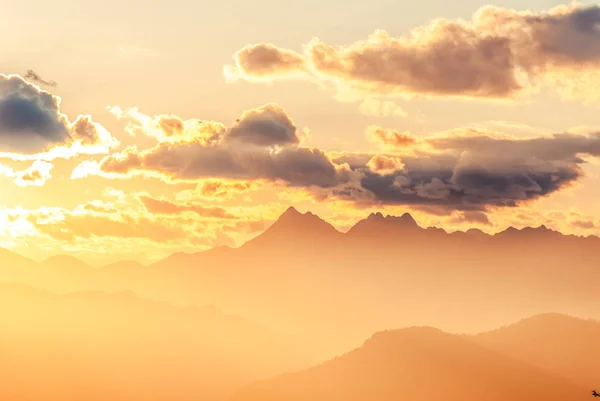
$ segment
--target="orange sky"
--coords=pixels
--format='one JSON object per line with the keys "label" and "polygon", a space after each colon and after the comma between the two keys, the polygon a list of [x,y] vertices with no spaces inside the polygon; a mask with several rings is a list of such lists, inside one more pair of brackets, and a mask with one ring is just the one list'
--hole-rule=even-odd
{"label": "orange sky", "polygon": [[381,0],[343,8],[332,0],[306,3],[302,10],[283,10],[278,2],[262,0],[252,6],[238,0],[222,5],[201,6],[189,1],[160,1],[150,10],[137,0],[119,7],[119,13],[107,12],[118,3],[111,1],[101,7],[62,0],[49,4],[41,1],[8,3],[0,29],[6,39],[0,47],[0,245],[39,259],[66,252],[97,263],[120,259],[155,260],[174,252],[200,250],[219,245],[237,245],[262,231],[290,205],[318,214],[342,231],[374,210],[395,215],[410,211],[421,226],[435,225],[451,231],[475,227],[495,233],[509,226],[546,226],[568,233],[600,234],[599,175],[600,138],[597,119],[600,67],[599,8],[578,4],[504,1],[493,6],[470,0],[450,10],[444,1],[428,0],[408,8]]}

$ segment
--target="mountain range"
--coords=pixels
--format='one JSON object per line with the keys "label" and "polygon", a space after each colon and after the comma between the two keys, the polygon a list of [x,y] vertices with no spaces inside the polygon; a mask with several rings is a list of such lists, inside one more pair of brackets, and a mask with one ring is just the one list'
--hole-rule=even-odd
{"label": "mountain range", "polygon": [[0,248],[0,302],[8,307],[0,308],[0,374],[6,384],[0,388],[1,399],[74,401],[142,400],[318,401],[353,400],[390,401],[400,399],[424,400],[440,396],[455,401],[496,400],[525,401],[536,397],[554,400],[586,398],[600,376],[600,322],[597,257],[599,238],[564,235],[544,227],[506,230],[493,236],[477,230],[449,233],[437,228],[421,228],[408,213],[398,217],[372,214],[343,234],[318,216],[290,208],[266,231],[238,248],[222,247],[190,254],[179,253],[147,266],[130,260],[95,268],[71,256],[57,255],[40,263]]}
{"label": "mountain range", "polygon": [[542,226],[519,230],[511,228],[492,236],[477,230],[449,233],[437,228],[421,228],[409,214],[390,216],[375,213],[360,221],[344,234],[317,216],[290,208],[264,232],[238,248],[222,247],[190,254],[178,253],[148,266],[129,261],[102,267],[92,267],[72,257],[53,257],[39,264],[4,250],[0,254],[0,281],[23,283],[58,292],[99,290],[111,292],[129,290],[145,298],[169,302],[175,305],[214,304],[226,311],[232,311],[269,327],[303,336],[323,350],[325,357],[358,345],[366,337],[376,331],[413,324],[430,325],[448,331],[467,330],[471,332],[486,330],[539,312],[560,312],[577,316],[600,317],[597,305],[600,295],[596,288],[600,273],[597,263],[600,238],[565,235]]}

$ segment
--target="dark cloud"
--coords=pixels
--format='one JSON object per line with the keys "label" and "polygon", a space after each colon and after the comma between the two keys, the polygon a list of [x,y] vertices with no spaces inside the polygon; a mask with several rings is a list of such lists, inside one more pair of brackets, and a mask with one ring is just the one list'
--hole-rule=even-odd
{"label": "dark cloud", "polygon": [[54,81],[49,81],[45,80],[33,70],[28,70],[26,74],[22,77],[31,82],[32,82],[51,87],[54,87],[58,84]]}
{"label": "dark cloud", "polygon": [[83,115],[79,116],[72,122],[65,115],[60,112],[60,98],[59,98],[16,75],[0,75],[0,152],[15,153],[23,155],[34,155],[59,146],[69,148],[69,151],[62,153],[62,157],[66,157],[81,153],[94,154],[107,153],[109,149],[120,143],[100,125],[92,121],[91,117]]}
{"label": "dark cloud", "polygon": [[0,75],[0,150],[11,151],[22,153],[36,153],[44,150],[53,145],[70,142],[70,138],[68,122],[59,111],[60,100],[51,94],[41,90],[17,76]]}
{"label": "dark cloud", "polygon": [[489,6],[483,8],[478,12],[477,21],[484,29],[493,30],[499,34],[510,39],[514,49],[515,58],[519,66],[531,73],[537,74],[547,71],[584,67],[600,68],[600,32],[597,27],[600,22],[600,9],[597,5],[588,6],[570,5],[557,7],[545,13],[534,13],[518,12],[514,10],[497,8]]}
{"label": "dark cloud", "polygon": [[234,123],[225,136],[226,140],[243,142],[259,146],[270,146],[277,145],[282,146],[299,144],[300,140],[296,134],[296,127],[291,119],[287,114],[280,106],[273,104],[268,104],[257,108],[244,112],[240,118]]}
{"label": "dark cloud", "polygon": [[306,78],[337,82],[345,89],[365,94],[390,95],[410,94],[434,96],[455,96],[477,98],[512,98],[524,89],[541,84],[556,84],[578,87],[582,72],[600,72],[600,7],[573,5],[555,7],[547,12],[518,11],[488,5],[478,10],[470,21],[457,21],[438,19],[414,30],[404,37],[392,38],[384,31],[376,31],[366,40],[343,46],[334,46],[317,39],[310,41],[301,53],[264,43],[248,45],[234,54],[235,65],[226,67],[227,75],[250,80],[284,77],[304,71]]}
{"label": "dark cloud", "polygon": [[[273,105],[264,106],[245,112],[224,135],[210,142],[201,142],[190,139],[176,142],[162,142],[150,150],[139,151],[135,148],[128,148],[124,152],[104,158],[100,163],[100,170],[105,173],[125,174],[138,171],[160,173],[176,180],[191,180],[209,178],[280,181],[290,186],[307,187],[313,186],[324,187],[333,187],[348,180],[348,169],[343,166],[334,165],[328,156],[321,150],[298,146],[299,142],[293,122],[279,106]],[[281,145],[277,150],[271,145]]]}
{"label": "dark cloud", "polygon": [[[287,143],[280,138],[289,138],[295,127],[283,110],[268,105],[245,113],[233,126],[239,131],[228,129],[212,142],[189,140],[160,142],[153,148],[141,151],[131,148],[103,159],[99,164],[99,174],[110,173],[123,176],[138,173],[157,173],[169,180],[202,180],[208,178],[232,180],[261,180],[281,183],[288,186],[309,188],[317,200],[338,199],[350,201],[359,207],[376,204],[408,205],[425,210],[461,211],[471,218],[483,222],[480,212],[502,207],[512,207],[553,194],[571,186],[582,176],[586,157],[600,157],[600,133],[580,134],[567,133],[521,139],[468,129],[456,130],[417,139],[378,127],[371,131],[392,150],[382,154],[359,153],[330,154],[318,149],[303,147],[294,141],[274,148],[273,143]],[[272,128],[273,120],[276,127],[283,125],[286,129]]]}
{"label": "dark cloud", "polygon": [[163,143],[148,151],[138,152],[133,148],[122,153],[104,158],[99,165],[102,172],[109,173],[126,174],[130,172],[144,171],[161,173],[171,178],[181,180],[192,180],[206,178],[216,178],[282,181],[291,186],[309,187],[308,186],[332,187],[348,179],[348,172],[342,167],[334,165],[325,153],[317,149],[297,147],[287,147],[274,152],[266,148],[238,148],[220,144],[216,146],[207,146],[197,143],[189,143],[167,144]]}
{"label": "dark cloud", "polygon": [[426,138],[421,141],[417,154],[400,155],[404,168],[395,171],[379,172],[371,167],[371,160],[365,154],[345,155],[335,158],[333,162],[347,162],[353,169],[363,173],[356,188],[368,191],[372,197],[346,189],[333,194],[337,197],[359,201],[434,207],[474,212],[494,207],[513,207],[525,202],[550,195],[574,184],[582,175],[583,155],[600,157],[600,134],[579,135],[575,134],[564,134],[526,139],[499,138],[479,133],[466,133]]}

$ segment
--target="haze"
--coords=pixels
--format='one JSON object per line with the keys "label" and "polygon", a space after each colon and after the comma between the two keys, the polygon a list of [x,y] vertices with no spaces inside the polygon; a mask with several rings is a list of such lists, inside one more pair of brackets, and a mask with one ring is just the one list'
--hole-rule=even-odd
{"label": "haze", "polygon": [[0,66],[0,400],[17,401],[395,401],[399,400],[502,401],[589,399],[594,388],[600,389],[600,202],[600,126],[598,122],[600,76],[600,6],[590,2],[501,1],[494,4],[429,0],[416,3],[307,1],[296,4],[266,0],[206,3],[183,0],[79,2],[37,0],[2,4]]}

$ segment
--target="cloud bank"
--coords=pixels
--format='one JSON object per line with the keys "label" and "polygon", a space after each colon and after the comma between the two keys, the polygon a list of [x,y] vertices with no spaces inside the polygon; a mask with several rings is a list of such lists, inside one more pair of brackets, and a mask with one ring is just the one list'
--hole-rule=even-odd
{"label": "cloud bank", "polygon": [[[304,147],[292,118],[278,105],[268,104],[244,112],[229,128],[222,123],[193,120],[195,129],[187,128],[191,123],[170,115],[168,125],[165,116],[149,117],[137,111],[127,114],[129,130],[158,139],[155,147],[142,150],[131,147],[97,161],[85,161],[73,171],[72,178],[82,178],[91,175],[125,179],[135,175],[153,176],[169,182],[188,181],[206,182],[206,179],[245,180],[305,189],[317,199],[347,201],[360,206],[397,205],[438,209],[437,213],[468,212],[465,216],[483,221],[479,213],[495,208],[513,207],[551,195],[574,185],[583,176],[586,157],[600,157],[600,133],[578,134],[568,133],[521,138],[469,128],[454,130],[419,138],[408,133],[377,126],[367,127],[366,136],[381,148],[381,152],[361,153],[331,153],[315,148]],[[191,206],[177,206],[154,202],[152,207],[176,213],[185,212],[205,213],[209,211]]]}
{"label": "cloud bank", "polygon": [[483,99],[513,99],[520,94],[547,85],[558,85],[565,95],[596,99],[600,82],[600,30],[596,29],[600,21],[600,7],[571,4],[556,7],[546,12],[520,11],[487,5],[475,12],[470,21],[439,19],[415,29],[403,37],[393,37],[385,31],[377,30],[365,40],[344,46],[334,46],[315,38],[304,45],[302,52],[280,48],[270,43],[251,44],[234,53],[234,64],[223,67],[226,80],[269,81],[285,78],[298,77],[336,85],[339,92],[358,94],[362,96],[396,96],[461,97]]}

